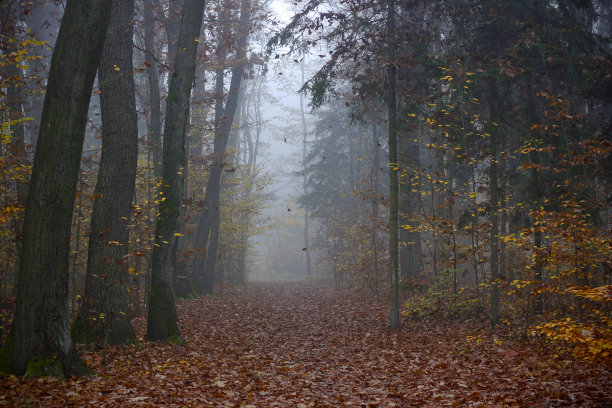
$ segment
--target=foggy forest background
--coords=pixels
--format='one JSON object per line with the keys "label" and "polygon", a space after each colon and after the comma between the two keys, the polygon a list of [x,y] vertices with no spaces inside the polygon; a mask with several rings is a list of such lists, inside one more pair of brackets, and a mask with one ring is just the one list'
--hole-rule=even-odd
{"label": "foggy forest background", "polygon": [[[19,374],[36,369],[27,361],[60,355],[64,375],[82,374],[73,343],[131,344],[137,340],[130,320],[147,315],[149,340],[181,342],[175,311],[176,299],[220,294],[251,281],[321,280],[339,290],[349,289],[389,305],[389,327],[398,328],[402,319],[461,319],[485,321],[495,330],[542,342],[571,357],[606,366],[612,359],[610,181],[612,69],[611,47],[612,7],[608,1],[396,0],[364,1],[159,0],[113,1],[113,7],[67,1],[0,2],[0,284],[3,368]],[[96,61],[94,45],[78,47],[81,19],[100,32]],[[15,339],[32,332],[45,334],[42,338],[17,344]],[[91,77],[91,87],[76,84],[80,74]],[[77,111],[82,112],[85,134],[78,134]],[[76,59],[77,48],[89,59]],[[74,5],[70,19],[63,14]]]}

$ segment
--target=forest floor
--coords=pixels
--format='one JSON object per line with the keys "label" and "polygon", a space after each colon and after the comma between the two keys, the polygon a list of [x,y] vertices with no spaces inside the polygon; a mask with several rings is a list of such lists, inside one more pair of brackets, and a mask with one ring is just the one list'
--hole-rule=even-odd
{"label": "forest floor", "polygon": [[[108,347],[106,364],[102,365],[102,351],[84,352],[84,359],[95,372],[94,376],[63,381],[51,378],[32,379],[0,375],[0,406],[33,407],[283,407],[502,407],[608,407],[612,406],[612,375],[603,368],[574,361],[553,358],[533,347],[505,338],[491,336],[483,324],[479,332],[472,323],[403,320],[401,331],[387,331],[387,312],[385,304],[374,302],[369,295],[352,291],[338,291],[314,282],[287,283],[256,283],[218,295],[178,302],[178,315],[185,346],[143,342],[137,347]],[[134,321],[139,337],[143,337],[145,320],[140,318]]]}

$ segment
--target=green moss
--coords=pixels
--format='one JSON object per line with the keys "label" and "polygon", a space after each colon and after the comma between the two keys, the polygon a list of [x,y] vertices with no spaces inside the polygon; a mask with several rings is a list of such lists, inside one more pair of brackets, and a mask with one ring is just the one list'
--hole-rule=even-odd
{"label": "green moss", "polygon": [[196,279],[190,279],[189,281],[190,287],[190,291],[189,298],[198,299],[199,297],[198,292],[199,294],[199,288]]}
{"label": "green moss", "polygon": [[190,281],[191,290],[194,295],[194,296],[199,297],[198,294],[202,293],[201,290],[201,285],[198,279],[194,278],[193,277]]}
{"label": "green moss", "polygon": [[152,284],[149,299],[151,305],[157,305],[157,307],[149,307],[148,318],[148,332],[149,340],[154,341],[158,341],[170,343],[183,344],[183,341],[180,336],[175,316],[175,308],[173,296],[167,296],[167,292],[160,288],[161,284]]}
{"label": "green moss", "polygon": [[12,335],[10,332],[5,343],[4,347],[0,348],[0,371],[9,374],[20,374],[16,368],[14,364],[13,353],[13,344]]}
{"label": "green moss", "polygon": [[34,358],[30,359],[27,365],[25,375],[29,377],[34,377],[51,376],[65,380],[65,378],[62,364],[57,357],[48,357],[46,358]]}
{"label": "green moss", "polygon": [[175,334],[173,334],[168,338],[167,342],[172,343],[183,345],[184,345],[184,341],[183,340],[179,335]]}

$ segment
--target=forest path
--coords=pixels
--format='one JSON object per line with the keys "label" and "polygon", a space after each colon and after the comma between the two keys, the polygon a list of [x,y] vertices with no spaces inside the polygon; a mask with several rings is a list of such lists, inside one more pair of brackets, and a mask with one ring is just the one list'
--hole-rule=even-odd
{"label": "forest path", "polygon": [[[403,328],[395,332],[386,331],[387,311],[384,304],[374,302],[368,294],[351,291],[337,291],[317,282],[292,282],[288,283],[251,283],[247,287],[200,299],[179,301],[178,310],[180,329],[186,342],[185,346],[143,342],[142,347],[111,347],[108,352],[108,364],[101,366],[102,352],[87,353],[84,357],[98,375],[93,377],[62,382],[54,379],[29,379],[0,376],[0,406],[191,407],[387,407],[496,406],[501,407],[550,406],[612,406],[610,375],[603,370],[576,362],[546,361],[536,356],[533,349],[504,340],[494,340],[484,332],[478,337],[468,325],[403,321]],[[137,330],[143,336],[144,318],[134,320]]]}

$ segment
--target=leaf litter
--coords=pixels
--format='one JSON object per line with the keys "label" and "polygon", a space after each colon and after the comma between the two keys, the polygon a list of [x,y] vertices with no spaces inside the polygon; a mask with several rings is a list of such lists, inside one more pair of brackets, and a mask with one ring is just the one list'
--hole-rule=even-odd
{"label": "leaf litter", "polygon": [[[96,372],[94,376],[63,381],[51,378],[25,378],[0,374],[0,406],[16,407],[387,407],[612,407],[612,382],[609,371],[602,367],[570,360],[558,360],[532,346],[488,334],[484,329],[475,342],[473,323],[403,320],[400,331],[387,331],[387,306],[375,302],[365,293],[348,290],[338,291],[316,282],[287,283],[256,283],[218,295],[178,301],[177,310],[180,329],[186,345],[143,342],[138,346],[112,346],[107,349],[107,364],[102,366],[102,351],[84,352],[83,359]],[[133,322],[140,338],[144,336],[146,318],[138,318]]]}

